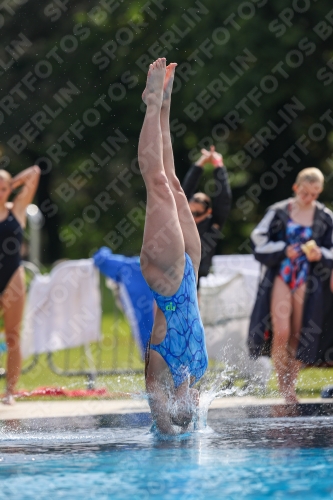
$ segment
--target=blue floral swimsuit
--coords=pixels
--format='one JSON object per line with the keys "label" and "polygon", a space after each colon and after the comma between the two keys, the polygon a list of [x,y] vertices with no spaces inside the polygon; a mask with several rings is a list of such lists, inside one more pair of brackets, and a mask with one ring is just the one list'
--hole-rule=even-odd
{"label": "blue floral swimsuit", "polygon": [[312,229],[308,226],[303,226],[289,219],[287,224],[286,233],[287,245],[296,244],[295,249],[301,252],[297,258],[292,260],[287,257],[281,263],[279,275],[292,291],[294,291],[306,282],[309,271],[309,263],[305,255],[301,250],[301,245],[312,239]]}
{"label": "blue floral swimsuit", "polygon": [[185,254],[185,262],[184,275],[178,291],[174,295],[167,297],[159,294],[152,290],[153,294],[158,306],[165,315],[167,326],[167,330],[164,340],[158,345],[150,344],[150,348],[160,354],[168,365],[174,382],[175,388],[179,387],[187,378],[194,377],[196,382],[201,378],[207,369],[208,359],[205,342],[205,334],[198,306],[197,295],[196,280],[192,262],[189,255]]}

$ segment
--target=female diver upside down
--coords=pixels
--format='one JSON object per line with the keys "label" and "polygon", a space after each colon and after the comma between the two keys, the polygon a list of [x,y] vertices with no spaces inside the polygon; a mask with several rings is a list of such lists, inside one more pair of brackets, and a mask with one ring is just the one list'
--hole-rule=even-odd
{"label": "female diver upside down", "polygon": [[165,434],[175,434],[185,431],[191,422],[199,401],[199,392],[190,387],[201,378],[207,367],[208,362],[204,331],[198,307],[197,296],[197,277],[201,254],[200,238],[184,192],[176,175],[175,170],[169,124],[171,96],[176,63],[171,63],[167,68],[165,58],[159,58],[149,68],[146,87],[142,97],[147,106],[146,112],[139,140],[138,153],[140,169],[147,189],[147,203],[144,233],[140,259],[143,276],[152,290],[158,306],[146,358],[146,388],[153,417],[159,431]]}

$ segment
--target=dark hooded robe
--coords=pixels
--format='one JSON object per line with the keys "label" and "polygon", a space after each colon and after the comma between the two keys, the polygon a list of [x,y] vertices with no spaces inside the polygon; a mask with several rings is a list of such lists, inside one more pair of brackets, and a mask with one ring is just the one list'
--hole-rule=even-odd
{"label": "dark hooded robe", "polygon": [[[321,249],[322,257],[319,262],[309,262],[309,271],[306,283],[306,290],[304,302],[302,325],[296,357],[306,365],[333,366],[333,295],[330,290],[330,277],[333,266],[333,213],[322,204],[317,201],[312,228],[313,238]],[[272,330],[270,309],[272,288],[276,277],[279,273],[282,260],[287,257],[285,251],[287,246],[286,231],[289,215],[288,208],[292,199],[286,199],[269,207],[264,217],[251,234],[251,240],[254,250],[255,257],[261,264],[261,276],[256,299],[250,321],[248,343],[251,356],[255,358],[261,355],[270,355],[272,336]]]}

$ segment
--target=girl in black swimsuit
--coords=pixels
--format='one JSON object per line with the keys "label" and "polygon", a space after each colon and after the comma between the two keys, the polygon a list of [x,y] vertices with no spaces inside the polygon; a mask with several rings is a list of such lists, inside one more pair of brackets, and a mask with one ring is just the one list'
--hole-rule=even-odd
{"label": "girl in black swimsuit", "polygon": [[[12,179],[6,170],[0,170],[0,306],[3,311],[4,324],[7,347],[7,384],[6,395],[2,402],[13,405],[13,395],[20,372],[21,366],[21,360],[19,336],[25,297],[24,275],[20,253],[23,231],[26,221],[26,208],[32,200],[39,182],[40,170],[38,166],[33,166],[23,171]],[[19,186],[23,187],[11,203],[7,202],[12,191]]]}

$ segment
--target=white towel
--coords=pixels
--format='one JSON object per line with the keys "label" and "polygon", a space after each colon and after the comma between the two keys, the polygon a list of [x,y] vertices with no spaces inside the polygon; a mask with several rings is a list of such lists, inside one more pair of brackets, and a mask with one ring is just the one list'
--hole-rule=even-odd
{"label": "white towel", "polygon": [[92,259],[82,259],[74,261],[66,261],[59,264],[53,269],[49,275],[36,275],[31,283],[28,296],[24,318],[21,347],[23,359],[33,354],[37,354],[75,347],[101,340],[101,305],[99,285],[99,274],[95,267]]}

